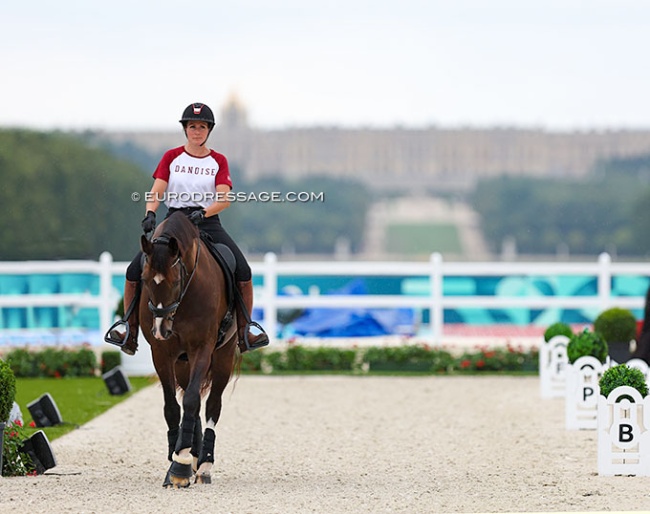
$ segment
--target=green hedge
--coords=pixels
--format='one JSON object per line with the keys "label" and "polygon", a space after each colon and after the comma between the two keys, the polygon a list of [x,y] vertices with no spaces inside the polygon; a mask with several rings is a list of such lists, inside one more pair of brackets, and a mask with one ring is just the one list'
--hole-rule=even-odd
{"label": "green hedge", "polygon": [[481,347],[455,354],[446,349],[433,347],[426,345],[412,345],[358,348],[309,347],[291,344],[284,350],[264,349],[246,353],[242,355],[241,371],[247,373],[277,373],[313,371],[320,372],[349,372],[356,373],[379,372],[406,372],[441,373],[495,371],[512,372],[533,372],[538,370],[539,355],[537,347],[526,351],[520,347],[509,346],[496,348]]}
{"label": "green hedge", "polygon": [[[445,348],[433,347],[423,344],[362,348],[308,347],[297,344],[290,344],[286,349],[278,350],[267,348],[243,354],[240,366],[241,373],[252,373],[336,372],[351,373],[388,372],[454,373],[459,372],[533,372],[538,370],[538,348],[526,349],[508,345],[504,347],[476,347],[470,350],[452,352]],[[49,348],[36,352],[25,348],[10,349],[3,357],[17,377],[74,377],[93,376],[108,371],[121,362],[121,352],[104,351],[98,364],[94,351],[88,346],[75,349],[61,349]]]}
{"label": "green hedge", "polygon": [[39,351],[31,351],[25,348],[18,348],[8,351],[3,357],[14,372],[15,376],[24,378],[49,377],[59,378],[68,376],[75,377],[95,376],[98,368],[96,356],[93,350],[86,346],[76,349],[67,349],[49,348]]}

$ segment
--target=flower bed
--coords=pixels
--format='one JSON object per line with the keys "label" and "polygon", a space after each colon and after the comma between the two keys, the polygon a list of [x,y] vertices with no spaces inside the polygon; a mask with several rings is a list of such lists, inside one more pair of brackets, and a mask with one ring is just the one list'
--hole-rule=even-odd
{"label": "flower bed", "polygon": [[[22,444],[28,436],[21,421],[16,420],[13,422],[8,422],[4,429],[4,435],[2,449],[3,458],[2,461],[2,476],[6,477],[32,475],[36,474],[34,466],[29,456],[21,451]],[[32,420],[30,427],[35,428],[35,424]]]}

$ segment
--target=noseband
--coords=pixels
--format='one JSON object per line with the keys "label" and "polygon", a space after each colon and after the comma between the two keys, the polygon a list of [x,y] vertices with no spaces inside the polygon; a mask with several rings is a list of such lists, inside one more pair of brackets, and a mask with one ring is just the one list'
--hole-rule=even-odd
{"label": "noseband", "polygon": [[[189,275],[186,267],[180,256],[176,260],[170,267],[173,267],[180,263],[181,269],[181,291],[177,300],[173,303],[166,307],[156,307],[149,298],[148,302],[148,307],[155,318],[163,318],[168,321],[173,322],[176,311],[180,304],[195,274],[198,264],[201,249],[201,245],[199,241],[193,268],[186,282],[185,278]],[[152,243],[165,244],[169,244],[169,238],[165,236],[160,236],[152,240]]]}

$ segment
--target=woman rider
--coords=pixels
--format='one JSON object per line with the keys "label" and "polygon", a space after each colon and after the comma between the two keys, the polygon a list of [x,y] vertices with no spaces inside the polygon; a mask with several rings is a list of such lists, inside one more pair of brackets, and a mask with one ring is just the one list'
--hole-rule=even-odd
{"label": "woman rider", "polygon": [[[218,214],[231,205],[226,194],[233,188],[226,157],[207,147],[206,142],[215,124],[213,112],[206,104],[193,103],[184,110],[180,120],[187,140],[184,146],[168,150],[163,156],[153,175],[154,182],[146,203],[146,215],[141,225],[146,234],[154,231],[156,224],[156,211],[163,196],[168,209],[167,216],[176,211],[182,211],[201,230],[209,234],[216,243],[223,243],[233,252],[236,262],[235,280],[246,309],[251,314],[253,305],[253,293],[251,269],[243,254],[221,224]],[[139,324],[137,307],[128,318],[129,334],[111,330],[109,339],[122,341],[121,350],[132,356],[138,348],[137,336]],[[135,296],[142,272],[142,252],[139,252],[127,268],[124,295],[124,305],[126,310]],[[245,330],[249,330],[246,319],[239,306],[239,302],[234,302],[238,309],[237,315],[239,347],[242,352],[268,345],[268,338],[265,333],[255,334],[248,333],[249,348],[244,341]]]}

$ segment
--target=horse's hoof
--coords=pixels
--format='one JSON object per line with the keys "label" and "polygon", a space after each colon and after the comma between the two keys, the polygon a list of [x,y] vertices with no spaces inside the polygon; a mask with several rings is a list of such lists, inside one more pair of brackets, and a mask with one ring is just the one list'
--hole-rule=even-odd
{"label": "horse's hoof", "polygon": [[190,486],[190,478],[192,477],[193,473],[191,464],[180,464],[176,462],[172,462],[164,480],[163,487],[168,488],[186,488]]}
{"label": "horse's hoof", "polygon": [[211,484],[211,475],[208,473],[200,473],[202,474],[197,474],[195,478],[195,484],[199,483],[200,484]]}

